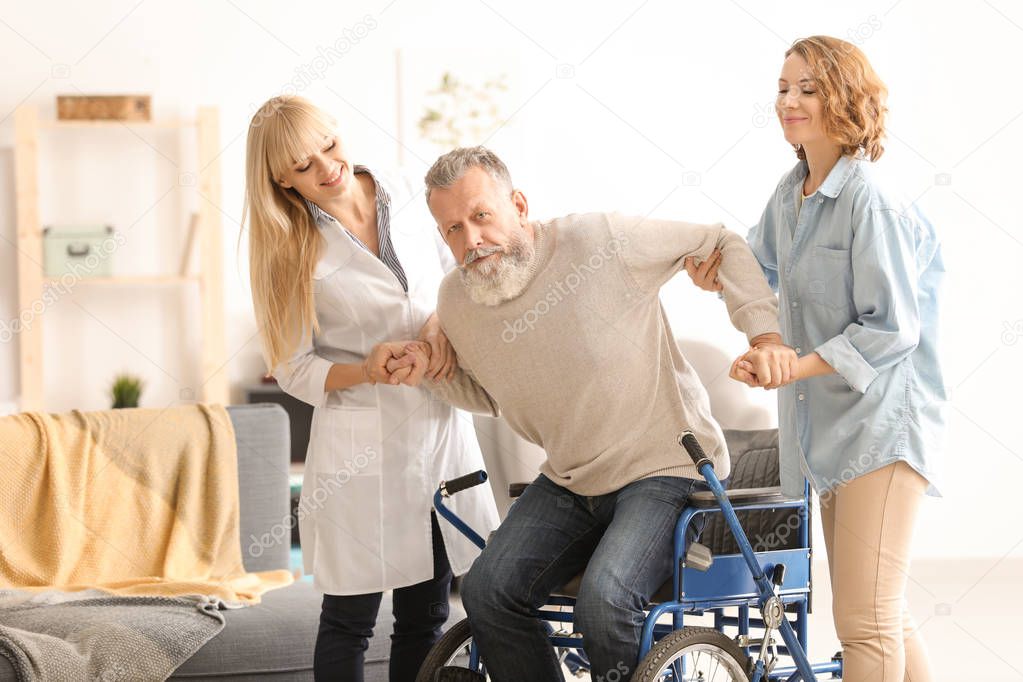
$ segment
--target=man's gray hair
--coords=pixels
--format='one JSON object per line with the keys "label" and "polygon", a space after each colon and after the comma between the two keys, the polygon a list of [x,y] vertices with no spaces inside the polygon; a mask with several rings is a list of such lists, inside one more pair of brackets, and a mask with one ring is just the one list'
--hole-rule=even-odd
{"label": "man's gray hair", "polygon": [[483,146],[457,148],[439,157],[425,175],[426,193],[426,200],[429,201],[432,190],[440,188],[449,188],[461,178],[469,169],[478,167],[485,171],[511,195],[513,188],[511,177],[507,168],[497,155]]}

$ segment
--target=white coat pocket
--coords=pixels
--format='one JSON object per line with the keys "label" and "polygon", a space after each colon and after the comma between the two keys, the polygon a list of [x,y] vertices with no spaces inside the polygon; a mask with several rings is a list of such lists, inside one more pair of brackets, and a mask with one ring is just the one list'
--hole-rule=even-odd
{"label": "white coat pocket", "polygon": [[377,408],[325,407],[320,410],[319,419],[313,435],[316,449],[313,467],[316,472],[346,479],[355,476],[376,476],[381,474],[382,450],[381,419]]}
{"label": "white coat pocket", "polygon": [[[312,469],[305,482],[313,487],[308,493],[312,513],[309,518],[314,527],[312,572],[316,589],[333,594],[361,594],[380,590],[385,578],[384,533],[384,480],[382,474],[382,444],[380,411],[374,408],[326,407],[318,410],[313,424],[314,454],[308,466]],[[304,486],[303,496],[308,495]]]}

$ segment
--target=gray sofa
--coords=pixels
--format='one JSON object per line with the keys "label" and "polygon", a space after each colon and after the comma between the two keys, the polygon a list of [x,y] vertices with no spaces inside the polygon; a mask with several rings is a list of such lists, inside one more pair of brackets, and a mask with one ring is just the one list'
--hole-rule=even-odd
{"label": "gray sofa", "polygon": [[[322,595],[314,590],[310,580],[301,580],[290,586],[267,592],[259,605],[223,612],[226,622],[225,628],[175,671],[170,680],[213,680],[234,682],[247,681],[257,682],[313,680],[312,662]],[[236,433],[240,498],[240,523],[241,545],[246,569],[250,571],[289,568],[289,545],[284,542],[268,547],[258,557],[249,552],[250,538],[270,531],[290,511],[289,464],[290,441],[288,415],[279,405],[265,403],[227,407]],[[366,681],[386,681],[392,618],[390,596],[385,593],[375,633],[366,656]],[[5,658],[0,657],[0,682],[15,681],[14,669]],[[459,619],[462,614],[453,608],[452,619]]]}

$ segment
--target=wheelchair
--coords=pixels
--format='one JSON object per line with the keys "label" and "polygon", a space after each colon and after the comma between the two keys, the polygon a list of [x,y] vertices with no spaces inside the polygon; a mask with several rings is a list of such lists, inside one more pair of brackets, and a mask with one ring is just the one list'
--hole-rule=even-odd
{"label": "wheelchair", "polygon": [[[811,495],[807,484],[801,498],[784,498],[779,485],[777,431],[725,431],[732,467],[726,491],[692,432],[685,431],[678,436],[679,449],[691,458],[710,489],[692,494],[675,527],[673,546],[673,576],[656,592],[648,606],[640,643],[639,664],[631,677],[624,670],[620,682],[718,682],[723,680],[751,682],[817,680],[819,675],[842,678],[841,651],[825,662],[810,663],[806,655],[808,618],[812,603]],[[439,639],[422,665],[416,682],[458,679],[470,670],[486,676],[486,661],[480,657],[467,619],[456,624]],[[535,615],[546,623],[550,642],[565,667],[579,677],[588,672],[588,662],[581,644],[581,634],[568,631],[581,574],[553,593]],[[486,472],[480,471],[441,484],[433,497],[436,511],[482,549],[485,540],[444,505],[446,497],[486,481]],[[714,627],[686,625],[685,617],[712,616]],[[686,532],[700,516],[704,522],[702,533]],[[512,484],[510,494],[515,498],[527,484]]]}

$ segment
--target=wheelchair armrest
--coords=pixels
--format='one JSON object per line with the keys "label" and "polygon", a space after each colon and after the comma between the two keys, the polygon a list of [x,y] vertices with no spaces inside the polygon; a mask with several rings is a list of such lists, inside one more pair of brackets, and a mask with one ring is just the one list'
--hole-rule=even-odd
{"label": "wheelchair armrest", "polygon": [[[792,498],[784,495],[780,486],[773,487],[743,488],[726,490],[726,496],[733,505],[756,505],[778,503],[788,503],[801,501],[803,498]],[[698,491],[689,496],[688,504],[693,507],[699,509],[713,508],[717,506],[717,501],[712,491]]]}
{"label": "wheelchair armrest", "polygon": [[508,493],[510,498],[516,498],[520,496],[524,491],[529,484],[528,482],[520,482],[518,483],[513,483],[509,484],[509,489]]}

